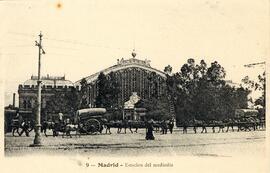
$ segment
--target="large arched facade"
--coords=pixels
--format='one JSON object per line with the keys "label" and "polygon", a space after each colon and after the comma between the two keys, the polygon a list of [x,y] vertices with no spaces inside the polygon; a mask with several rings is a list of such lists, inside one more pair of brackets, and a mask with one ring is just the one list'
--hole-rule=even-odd
{"label": "large arched facade", "polygon": [[[126,59],[117,60],[117,64],[112,66],[108,68],[85,78],[86,79],[88,88],[87,93],[87,102],[91,107],[95,107],[95,100],[98,94],[97,81],[98,76],[102,71],[106,75],[111,74],[109,73],[114,72],[118,81],[119,85],[121,91],[118,96],[118,106],[121,107],[124,105],[124,102],[128,101],[133,92],[136,92],[138,96],[142,99],[150,99],[153,95],[160,96],[166,93],[166,77],[165,73],[159,70],[155,69],[150,66],[150,60],[140,60],[135,58],[133,53],[133,58],[125,60]],[[80,80],[75,83],[76,87],[80,88],[80,84],[81,80]]]}

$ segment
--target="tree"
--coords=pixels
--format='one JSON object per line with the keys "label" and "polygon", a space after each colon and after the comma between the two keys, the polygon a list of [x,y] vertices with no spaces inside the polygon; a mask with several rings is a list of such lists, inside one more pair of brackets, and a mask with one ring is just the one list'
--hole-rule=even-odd
{"label": "tree", "polygon": [[258,84],[254,86],[257,87],[254,89],[262,91],[262,96],[258,98],[255,102],[255,105],[261,105],[263,108],[263,116],[265,116],[265,101],[266,97],[265,99],[266,95],[266,81],[265,70],[262,75],[258,75],[258,83],[255,84]]}
{"label": "tree", "polygon": [[255,104],[258,108],[260,118],[265,118],[265,109],[266,85],[266,81],[265,70],[262,74],[258,75],[257,80],[251,80],[247,75],[246,77],[242,79],[243,84],[249,89],[252,89],[256,91],[261,91],[261,96],[255,100]]}
{"label": "tree", "polygon": [[148,91],[149,89],[148,93],[149,99],[153,97],[157,99],[159,97],[158,90],[158,77],[156,73],[155,72],[151,72],[149,76],[147,77],[148,83],[148,88],[149,86]]}
{"label": "tree", "polygon": [[43,113],[46,114],[55,113],[53,114],[60,113],[65,113],[70,115],[74,115],[74,114],[79,108],[79,94],[76,88],[72,88],[70,89],[66,89],[63,91],[59,91],[55,89],[53,93],[55,94],[50,98],[50,100],[46,105],[45,112],[43,109]]}
{"label": "tree", "polygon": [[162,96],[164,97],[157,98],[153,97],[150,99],[143,99],[137,102],[135,105],[136,108],[146,108],[147,112],[146,115],[146,119],[148,120],[152,119],[157,120],[166,120],[170,118],[170,115],[169,102],[166,96]]}
{"label": "tree", "polygon": [[120,92],[120,86],[117,79],[116,74],[113,72],[112,72],[107,76],[105,76],[105,74],[101,72],[98,77],[97,81],[98,89],[98,94],[96,98],[96,102],[95,103],[97,107],[101,107],[109,109],[109,108],[113,108],[117,106],[118,96]]}
{"label": "tree", "polygon": [[168,65],[164,68],[164,72],[168,75],[170,75],[172,72],[172,67],[169,65]]}
{"label": "tree", "polygon": [[79,101],[80,98],[79,93],[75,87],[72,87],[70,91],[65,93],[65,97],[67,100],[67,106],[70,107],[70,111],[71,113],[75,113],[75,111],[76,111],[80,108]]}
{"label": "tree", "polygon": [[208,68],[207,72],[207,76],[210,81],[213,84],[219,85],[220,84],[224,84],[224,80],[226,73],[223,67],[219,64],[218,63],[217,61],[214,62],[210,64],[212,65]]}
{"label": "tree", "polygon": [[80,101],[79,105],[80,109],[87,108],[89,107],[87,99],[88,93],[88,86],[87,82],[85,78],[83,78],[80,82],[81,87],[79,95],[80,99]]}
{"label": "tree", "polygon": [[220,119],[220,120],[234,116],[235,109],[240,108],[247,108],[248,95],[250,91],[248,89],[240,88],[235,88],[227,85],[224,79],[226,74],[225,69],[216,61],[212,63],[209,68],[203,59],[197,65],[194,59],[188,59],[186,63],[180,68],[180,71],[170,76],[168,76],[166,81],[169,94],[175,97],[174,102],[175,109],[176,113],[176,118],[178,122],[187,120],[196,119],[206,120],[207,121],[213,119]]}
{"label": "tree", "polygon": [[116,108],[118,105],[118,99],[120,92],[120,85],[117,79],[116,73],[112,72],[107,76],[109,77],[108,80],[108,96],[107,94],[108,101],[107,99],[108,103],[108,106],[114,108]]}
{"label": "tree", "polygon": [[67,88],[62,91],[60,91],[56,89],[54,91],[54,95],[51,97],[49,102],[47,102],[45,109],[41,109],[43,117],[42,115],[43,120],[47,120],[51,118],[50,115],[55,114],[62,113],[71,117],[72,118],[75,114],[75,113],[80,107],[79,108],[80,100],[79,93],[76,88],[72,87],[71,89],[67,89]]}
{"label": "tree", "polygon": [[98,94],[96,98],[96,102],[95,103],[97,107],[105,107],[106,105],[106,98],[107,100],[106,96],[108,91],[108,81],[104,73],[102,72],[101,72],[98,77],[97,82],[98,90]]}

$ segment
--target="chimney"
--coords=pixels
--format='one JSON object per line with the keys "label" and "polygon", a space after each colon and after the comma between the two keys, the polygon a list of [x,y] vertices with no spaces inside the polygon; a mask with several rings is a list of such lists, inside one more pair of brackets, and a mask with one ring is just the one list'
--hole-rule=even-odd
{"label": "chimney", "polygon": [[13,94],[13,107],[15,107],[15,98],[16,94],[14,92]]}

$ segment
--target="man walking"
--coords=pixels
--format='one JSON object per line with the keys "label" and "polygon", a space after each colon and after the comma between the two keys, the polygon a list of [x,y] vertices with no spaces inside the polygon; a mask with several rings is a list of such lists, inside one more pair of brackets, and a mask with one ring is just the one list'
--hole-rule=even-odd
{"label": "man walking", "polygon": [[153,120],[151,119],[150,121],[146,122],[146,135],[145,139],[148,140],[154,140],[155,138],[153,134]]}
{"label": "man walking", "polygon": [[169,130],[172,135],[174,125],[174,121],[172,120],[170,120],[168,126],[169,126]]}

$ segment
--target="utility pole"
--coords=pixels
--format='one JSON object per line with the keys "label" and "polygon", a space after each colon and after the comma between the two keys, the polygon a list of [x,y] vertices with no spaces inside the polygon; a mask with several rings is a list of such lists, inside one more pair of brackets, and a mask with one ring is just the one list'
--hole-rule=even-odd
{"label": "utility pole", "polygon": [[39,42],[35,41],[35,46],[38,46],[39,51],[38,62],[38,77],[37,84],[38,88],[37,99],[37,109],[35,117],[35,136],[33,144],[30,146],[40,146],[42,145],[41,140],[41,84],[42,82],[40,78],[41,64],[41,55],[46,53],[45,52],[43,49],[42,44],[42,36],[43,36],[41,32],[40,31],[39,38]]}

